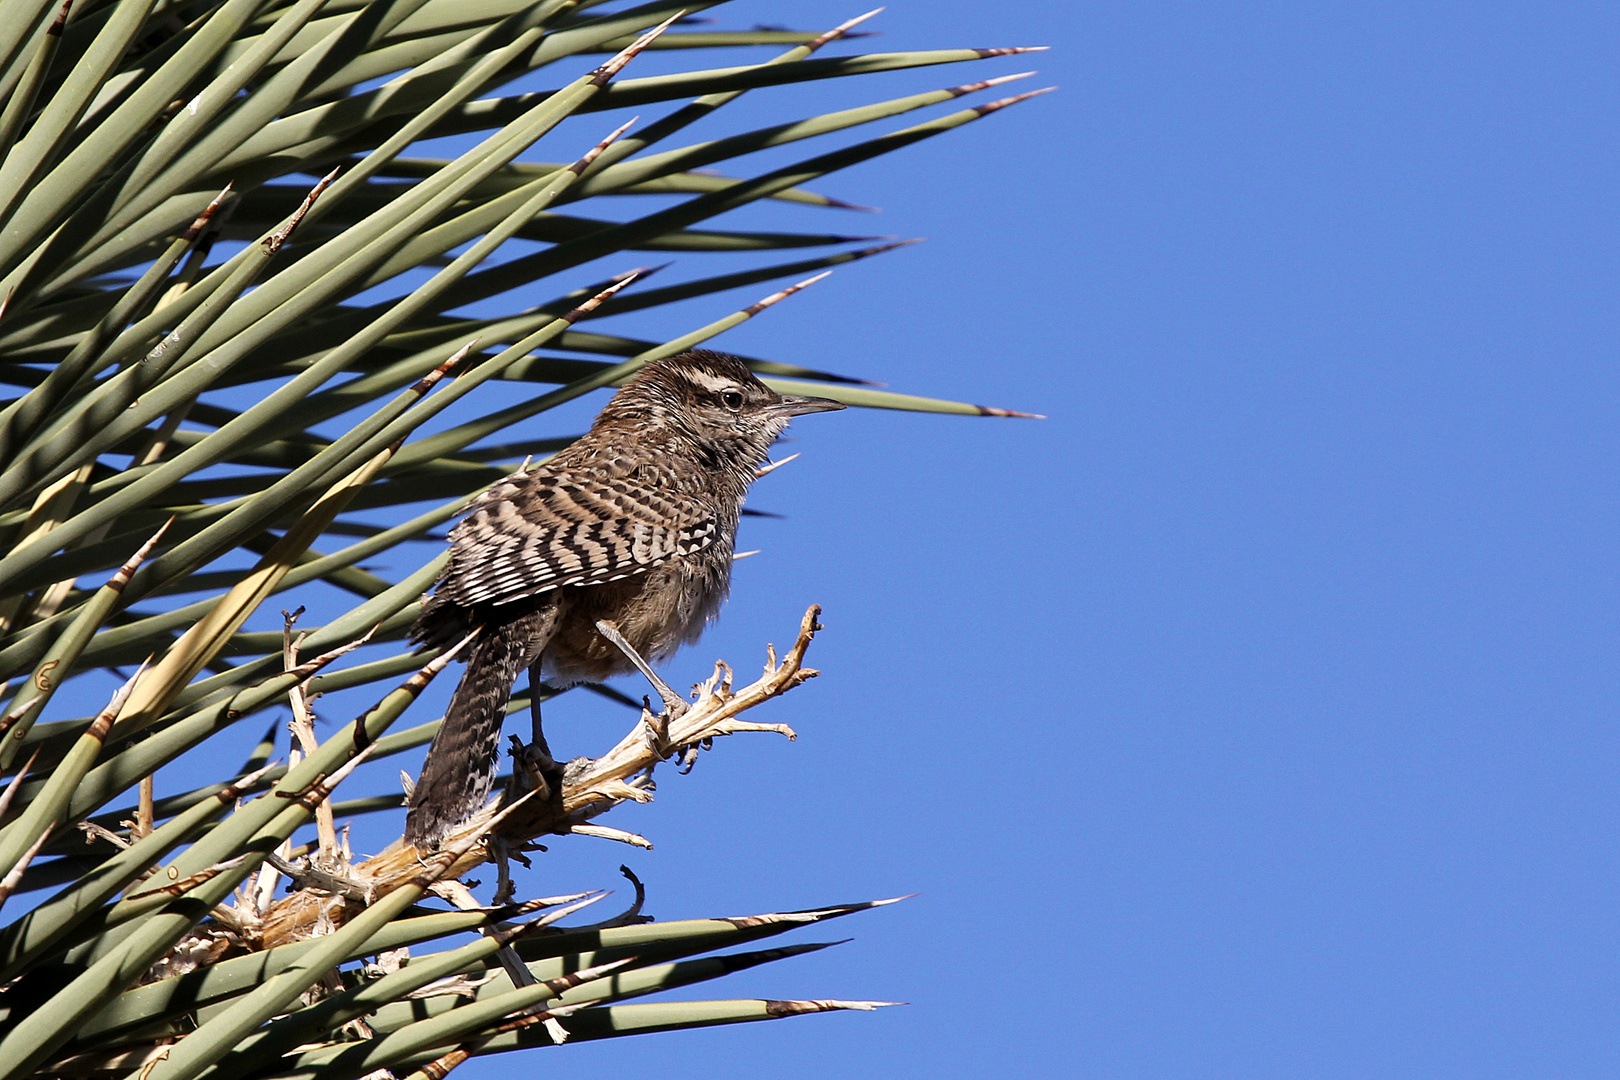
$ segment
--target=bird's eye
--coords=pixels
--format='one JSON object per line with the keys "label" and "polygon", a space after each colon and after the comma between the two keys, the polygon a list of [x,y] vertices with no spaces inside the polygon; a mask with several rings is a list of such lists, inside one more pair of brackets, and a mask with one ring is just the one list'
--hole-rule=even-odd
{"label": "bird's eye", "polygon": [[743,403],[743,395],[739,392],[734,390],[725,392],[721,395],[721,399],[725,406],[734,410],[740,409]]}

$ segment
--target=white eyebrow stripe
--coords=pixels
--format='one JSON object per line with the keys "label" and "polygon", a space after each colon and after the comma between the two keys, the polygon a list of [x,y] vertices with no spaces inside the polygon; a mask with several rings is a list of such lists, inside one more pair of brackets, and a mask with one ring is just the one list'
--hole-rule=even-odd
{"label": "white eyebrow stripe", "polygon": [[725,377],[694,369],[684,373],[691,382],[711,392],[719,392],[725,389],[735,388],[733,380]]}

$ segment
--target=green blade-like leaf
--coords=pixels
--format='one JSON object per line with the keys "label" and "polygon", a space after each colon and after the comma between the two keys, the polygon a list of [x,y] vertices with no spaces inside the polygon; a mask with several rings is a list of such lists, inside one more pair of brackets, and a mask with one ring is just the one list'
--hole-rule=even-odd
{"label": "green blade-like leaf", "polygon": [[103,318],[92,328],[34,389],[0,411],[0,461],[11,461],[17,447],[31,439],[42,422],[84,376],[93,372],[101,358],[101,345],[124,328],[131,319],[141,317],[158,296],[158,292],[179,260],[191,250],[223,199],[221,194],[122,295]]}
{"label": "green blade-like leaf", "polygon": [[[225,0],[200,28],[154,73],[146,79],[28,192],[0,230],[0,262],[8,258],[10,252],[26,250],[49,232],[95,183],[108,162],[117,161],[137,138],[219,53],[253,13],[260,0]],[[189,110],[182,110],[180,115],[193,118]]]}
{"label": "green blade-like leaf", "polygon": [[768,172],[725,191],[701,197],[580,240],[573,241],[471,275],[446,293],[445,303],[463,305],[494,296],[524,281],[555,273],[641,241],[689,225],[832,172],[893,151],[976,120],[1029,97],[1031,93],[978,106]]}
{"label": "green blade-like leaf", "polygon": [[[120,0],[88,51],[79,59],[70,75],[52,95],[22,140],[16,143],[0,166],[0,220],[9,223],[34,181],[63,150],[62,143],[143,24],[154,0]],[[0,231],[0,271],[8,274],[18,265],[20,250],[6,241],[9,227]]]}
{"label": "green blade-like leaf", "polygon": [[229,859],[247,856],[133,925],[126,925],[99,936],[75,954],[79,962],[89,964],[66,987],[0,1037],[0,1080],[21,1075],[41,1063],[72,1037],[78,1027],[134,982],[217,904],[280,843],[314,811],[296,796],[356,754],[358,746],[382,733],[419,692],[426,679],[414,679],[326,743],[291,772],[272,793],[245,806],[170,864],[180,881]]}
{"label": "green blade-like leaf", "polygon": [[107,860],[66,889],[42,903],[15,922],[0,929],[0,979],[10,979],[30,963],[54,954],[77,928],[87,923],[93,924],[104,905],[179,845],[190,840],[202,826],[226,812],[238,797],[239,790],[226,785],[209,797],[200,799],[160,827]]}
{"label": "green blade-like leaf", "polygon": [[[161,537],[162,530],[144,545],[90,598],[56,640],[46,649],[42,648],[43,656],[31,677],[9,704],[6,713],[0,719],[0,769],[11,767],[23,743],[23,739],[44,706],[73,669],[87,643],[113,609],[133,574]],[[20,847],[7,866],[15,863]]]}
{"label": "green blade-like leaf", "polygon": [[[474,834],[426,858],[424,869],[415,878],[367,906],[365,910],[334,932],[319,939],[317,945],[295,963],[240,998],[193,1031],[147,1074],[148,1080],[190,1080],[207,1070],[268,1019],[282,1013],[308,988],[323,979],[330,967],[367,946],[373,937],[395,919],[448,870],[457,858],[482,840],[482,834]],[[523,800],[517,800],[506,812],[516,808]]]}

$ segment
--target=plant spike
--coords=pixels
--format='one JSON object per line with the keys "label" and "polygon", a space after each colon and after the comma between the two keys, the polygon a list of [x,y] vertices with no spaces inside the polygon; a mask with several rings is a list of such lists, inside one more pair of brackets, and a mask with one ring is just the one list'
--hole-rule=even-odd
{"label": "plant spike", "polygon": [[96,370],[103,342],[123,328],[133,318],[142,317],[149,302],[154,301],[163,283],[179,260],[192,250],[231,190],[228,184],[192,223],[123,295],[102,320],[82,337],[65,359],[59,362],[38,386],[0,411],[0,461],[10,460],[14,448],[31,438],[38,426],[82,377]]}
{"label": "plant spike", "polygon": [[18,921],[0,929],[0,978],[10,979],[29,961],[53,954],[64,939],[76,928],[105,916],[108,910],[101,906],[151,870],[154,862],[191,837],[198,829],[230,808],[237,799],[252,789],[265,769],[248,774],[184,811],[105,862],[75,884],[43,902]]}
{"label": "plant spike", "polygon": [[[560,171],[565,178],[536,192],[529,201],[512,212],[500,226],[382,316],[363,333],[353,338],[215,434],[213,443],[206,440],[191,447],[162,468],[144,475],[130,486],[66,525],[68,532],[57,535],[58,544],[88,534],[121,510],[139,504],[190,471],[210,463],[262,431],[262,416],[268,416],[305,393],[384,336],[470,270],[521,224],[522,220],[580,174],[574,167]],[[581,172],[585,165],[576,163]]]}
{"label": "plant spike", "polygon": [[[61,151],[61,145],[144,22],[154,0],[117,0],[111,15],[84,54],[35,119],[27,134],[12,147],[0,167],[0,221],[8,221],[40,170]],[[9,271],[14,262],[4,266]]]}
{"label": "plant spike", "polygon": [[868,141],[779,168],[725,190],[691,200],[633,221],[471,275],[446,293],[446,302],[461,306],[502,292],[513,278],[555,273],[589,261],[605,252],[628,246],[676,228],[681,228],[837,170],[870,159],[977,120],[1047,91],[1040,90],[981,105],[890,133]]}
{"label": "plant spike", "polygon": [[[565,926],[599,891],[486,908],[458,878],[496,862],[496,903],[518,896],[508,860],[572,834],[648,844],[602,812],[653,797],[653,766],[693,756],[721,734],[792,730],[740,714],[811,679],[804,652],[819,625],[810,607],[791,648],[744,687],[720,664],[679,716],[655,715],[613,688],[586,686],[632,708],[618,742],[570,765],[555,799],[518,801],[522,774],[436,853],[391,843],[376,855],[353,855],[345,821],[399,811],[392,758],[430,742],[443,721],[413,711],[424,687],[470,645],[419,650],[404,643],[447,559],[443,529],[492,485],[569,446],[572,429],[527,422],[737,326],[838,268],[909,243],[815,228],[745,230],[714,219],[759,200],[866,210],[818,191],[820,177],[974,121],[1033,95],[947,104],[1028,75],[999,73],[883,100],[850,87],[852,107],[675,139],[749,91],[1011,56],[1026,49],[947,49],[834,56],[822,47],[857,35],[874,10],[823,32],[690,28],[716,0],[493,0],[0,0],[0,382],[0,579],[0,900],[41,889],[0,931],[0,984],[18,998],[0,1024],[0,1080],[120,1074],[141,1080],[354,1080],[379,1067],[411,1080],[437,1080],[474,1057],[545,1045],[879,1005],[834,999],[640,1002],[636,999],[826,947],[824,941],[731,948],[891,901],[725,919],[643,922],[641,882],[628,909],[585,926]],[[1031,414],[917,396],[819,367],[741,356],[770,386],[867,407],[992,416]],[[661,288],[643,288],[644,268],[597,282],[565,271],[633,250],[735,253],[824,248],[694,271]],[[592,321],[757,285],[724,316],[686,334],[635,333]],[[339,590],[303,635],[259,627],[270,595],[296,608],[316,581]],[[346,689],[374,703],[316,743],[310,701]],[[278,726],[258,735],[291,694],[301,721],[291,761],[274,763]],[[583,113],[666,102],[645,120],[616,116],[595,132],[554,130]],[[799,160],[750,176],[743,156],[822,136]],[[918,123],[844,145],[839,131],[939,105]],[[746,65],[684,63],[692,49],[774,46]],[[93,688],[110,667],[124,684],[106,705],[60,687]],[[655,75],[622,70],[645,49],[668,49]],[[466,152],[431,159],[425,140],[463,135]],[[428,888],[461,910],[415,915]],[[340,784],[362,771],[385,780],[336,799]],[[573,206],[606,195],[659,195],[663,200]],[[228,762],[220,774],[185,775],[199,759]],[[514,693],[509,713],[556,693]]]}
{"label": "plant spike", "polygon": [[[828,275],[828,271],[773,294],[742,310],[688,334],[520,405],[515,405],[420,440],[401,452],[394,463],[395,470],[402,469],[456,451],[496,431],[585,394],[628,378],[648,363],[660,358],[677,355],[751,318],[760,312]],[[532,335],[508,350],[516,358],[535,346]],[[590,310],[585,304],[564,318],[570,323]]]}
{"label": "plant spike", "polygon": [[[25,195],[4,229],[0,229],[0,253],[25,250],[54,228],[94,186],[101,163],[119,161],[130,147],[197,76],[220,53],[251,16],[258,0],[224,0],[201,26],[158,69],[147,77],[66,154]],[[194,107],[180,110],[174,120],[194,119]]]}
{"label": "plant spike", "polygon": [[[701,96],[657,122],[624,143],[610,156],[600,161],[593,173],[599,174],[613,165],[707,116],[715,110],[741,96],[746,91],[739,90]],[[851,29],[881,12],[884,8],[880,7],[844,22],[807,43],[795,47],[767,62],[767,66],[796,62],[813,53],[823,46],[843,36]]]}
{"label": "plant spike", "polygon": [[80,653],[102,623],[112,611],[128,582],[168,529],[167,522],[110,578],[78,612],[73,621],[47,651],[29,681],[10,703],[4,715],[0,717],[0,769],[7,768],[15,758],[24,738],[42,709],[72,669]]}
{"label": "plant spike", "polygon": [[12,147],[18,130],[24,118],[32,109],[40,84],[57,52],[72,0],[62,0],[62,7],[49,25],[33,56],[22,73],[19,82],[10,92],[0,116],[0,162],[4,159]]}
{"label": "plant spike", "polygon": [[280,1013],[333,966],[358,949],[436,883],[456,861],[534,795],[532,791],[513,801],[479,830],[425,859],[422,871],[413,880],[369,905],[362,914],[346,923],[341,929],[321,939],[319,944],[294,965],[242,997],[186,1037],[142,1080],[193,1080],[259,1026]]}
{"label": "plant spike", "polygon": [[[17,499],[66,474],[167,410],[162,389],[153,388],[162,381],[172,385],[204,355],[208,332],[225,316],[236,298],[253,285],[286,243],[335,174],[328,174],[312,188],[301,205],[261,242],[249,249],[253,257],[243,261],[219,289],[191,312],[146,354],[144,359],[98,384],[74,410],[63,413],[21,450],[22,460],[10,463],[0,475],[0,502]],[[37,553],[44,545],[31,545]]]}
{"label": "plant spike", "polygon": [[124,682],[62,761],[56,764],[42,788],[29,802],[22,814],[0,832],[0,866],[20,868],[15,871],[19,877],[29,861],[50,834],[64,823],[73,792],[94,763],[103,746],[114,719],[147,668],[144,662],[133,676]]}
{"label": "plant spike", "polygon": [[345,767],[394,721],[456,653],[460,646],[447,650],[396,691],[331,738],[284,777],[273,792],[244,807],[170,863],[173,880],[197,872],[244,850],[256,857],[212,878],[133,925],[120,926],[81,947],[84,970],[44,1005],[0,1036],[0,1080],[9,1080],[40,1064],[72,1036],[77,1026],[127,988],[229,894],[258,861],[302,824],[347,771]]}

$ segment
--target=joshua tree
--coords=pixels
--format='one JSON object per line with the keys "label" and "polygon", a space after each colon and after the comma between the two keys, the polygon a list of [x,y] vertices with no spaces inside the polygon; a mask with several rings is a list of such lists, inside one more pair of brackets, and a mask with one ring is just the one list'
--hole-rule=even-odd
{"label": "joshua tree", "polygon": [[[815,943],[713,954],[886,901],[728,919],[646,922],[637,902],[605,922],[564,923],[601,893],[521,898],[509,864],[566,833],[645,845],[599,819],[620,801],[650,801],[656,765],[691,761],[723,734],[792,731],[743,714],[804,682],[817,608],[747,686],[723,664],[685,701],[639,661],[661,705],[632,704],[622,740],[572,764],[555,791],[507,778],[484,809],[429,851],[400,840],[369,858],[350,851],[346,819],[402,811],[399,795],[338,801],[335,790],[356,768],[429,742],[438,720],[398,721],[469,639],[417,650],[405,638],[447,556],[415,566],[417,548],[485,491],[571,441],[533,434],[531,418],[722,334],[840,266],[893,249],[838,234],[727,232],[708,220],[762,198],[849,211],[812,187],[824,175],[978,120],[1031,94],[962,107],[744,179],[711,170],[748,154],[951,102],[1020,76],[1005,75],[683,145],[681,130],[756,88],[993,58],[1022,48],[816,55],[867,18],[824,32],[708,30],[695,16],[713,0],[184,0],[0,0],[0,379],[13,388],[0,422],[0,771],[0,1080],[26,1076],[279,1077],[441,1076],[467,1057],[562,1042],[878,1005],[836,1000],[623,1002],[823,946]],[[634,250],[769,252],[792,247],[823,251],[710,277],[648,284],[645,267],[590,282],[583,264]],[[866,407],[1001,416],[1008,411],[888,393],[849,377],[745,356],[772,390]],[[757,286],[747,305],[662,343],[585,330],[586,320]],[[278,720],[238,769],[189,791],[154,791],[153,772],[204,745],[222,746],[290,707],[292,744],[276,759]],[[636,78],[632,62],[644,49],[770,48],[763,62]],[[314,628],[287,612],[280,632],[243,629],[267,599],[294,608],[301,590],[331,586],[359,602]],[[319,694],[383,683],[374,706],[320,741],[309,704]],[[574,204],[605,195],[662,195],[661,208],[619,223]],[[489,382],[508,400],[463,423],[422,425]],[[93,718],[70,715],[111,670],[123,683]],[[452,135],[470,148],[451,160],[414,156],[423,140]],[[492,862],[495,895],[483,904],[461,878]],[[358,565],[388,556],[405,569],[392,581]],[[590,114],[633,107],[654,118],[620,122]]]}

